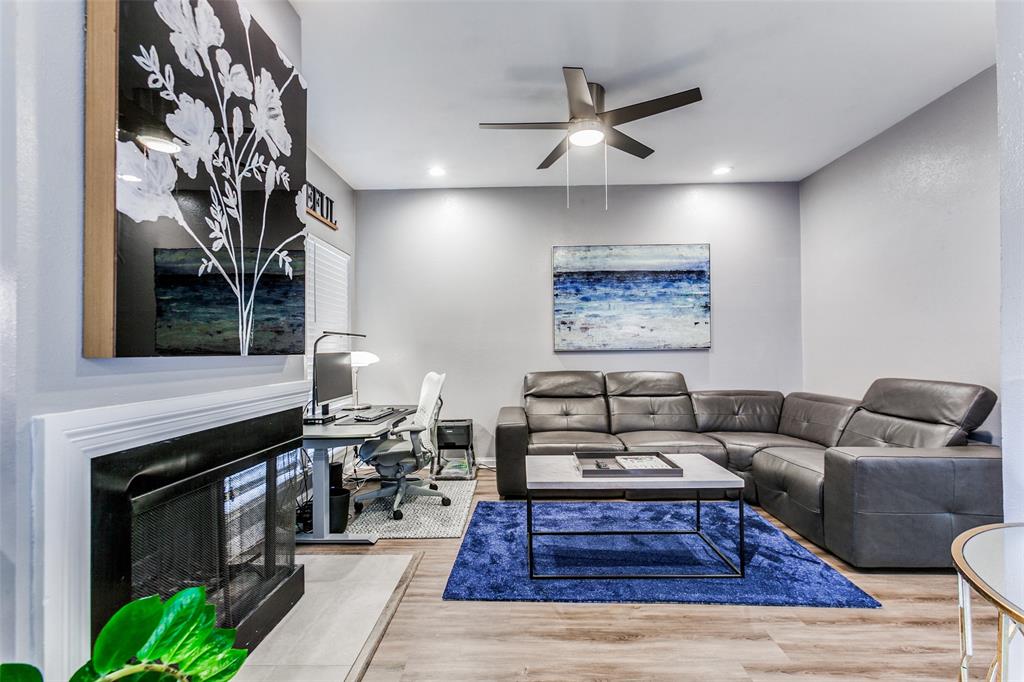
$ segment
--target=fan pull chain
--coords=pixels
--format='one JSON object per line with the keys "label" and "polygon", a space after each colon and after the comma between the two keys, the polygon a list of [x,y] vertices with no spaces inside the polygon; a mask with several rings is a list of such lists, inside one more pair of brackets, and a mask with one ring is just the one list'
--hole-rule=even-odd
{"label": "fan pull chain", "polygon": [[568,135],[565,139],[566,149],[566,205],[567,209],[570,208],[569,197],[570,171],[569,167],[570,153],[570,145]]}
{"label": "fan pull chain", "polygon": [[604,186],[605,210],[608,211],[608,175],[607,152],[607,138],[605,138],[604,143]]}

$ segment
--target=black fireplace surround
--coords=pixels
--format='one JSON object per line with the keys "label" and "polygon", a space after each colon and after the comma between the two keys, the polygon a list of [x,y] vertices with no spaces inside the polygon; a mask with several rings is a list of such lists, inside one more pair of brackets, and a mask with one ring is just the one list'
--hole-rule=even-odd
{"label": "black fireplace surround", "polygon": [[93,459],[91,473],[91,626],[93,642],[108,618],[130,600],[158,593],[164,599],[184,588],[205,585],[209,601],[217,606],[218,627],[237,628],[236,646],[253,649],[303,595],[305,585],[302,567],[294,562],[295,503],[300,477],[302,409],[292,409],[143,446]]}

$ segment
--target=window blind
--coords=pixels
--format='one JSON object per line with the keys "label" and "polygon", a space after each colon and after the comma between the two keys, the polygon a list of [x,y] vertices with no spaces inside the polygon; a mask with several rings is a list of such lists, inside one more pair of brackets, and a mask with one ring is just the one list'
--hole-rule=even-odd
{"label": "window blind", "polygon": [[[312,378],[312,357],[313,343],[325,330],[338,331],[350,331],[350,317],[348,283],[350,256],[322,239],[309,235],[306,239],[306,258],[307,262],[306,285],[306,353],[305,362],[307,380]],[[329,337],[320,342],[318,349],[323,352],[351,350],[351,340],[344,337]]]}

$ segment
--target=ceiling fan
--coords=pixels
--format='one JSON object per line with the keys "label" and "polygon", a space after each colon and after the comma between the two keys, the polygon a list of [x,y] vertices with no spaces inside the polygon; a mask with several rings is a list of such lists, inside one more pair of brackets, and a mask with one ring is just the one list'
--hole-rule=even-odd
{"label": "ceiling fan", "polygon": [[565,129],[566,136],[539,165],[537,169],[546,169],[567,152],[569,143],[579,146],[590,146],[604,141],[611,146],[643,159],[654,153],[653,149],[615,129],[615,126],[697,102],[702,99],[700,89],[696,88],[604,112],[604,87],[599,84],[588,82],[583,69],[578,67],[562,67],[567,90],[570,120],[563,122],[479,123],[481,129]]}

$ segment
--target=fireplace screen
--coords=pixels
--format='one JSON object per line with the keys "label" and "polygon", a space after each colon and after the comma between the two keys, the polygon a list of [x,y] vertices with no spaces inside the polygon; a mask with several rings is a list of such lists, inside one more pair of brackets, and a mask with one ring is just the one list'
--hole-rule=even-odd
{"label": "fireplace screen", "polygon": [[248,467],[196,483],[183,481],[180,494],[164,495],[157,501],[140,498],[132,500],[131,555],[132,599],[158,593],[164,599],[186,587],[205,585],[209,602],[217,605],[218,627],[235,627],[261,603],[295,568],[294,545],[295,502],[300,478],[299,451],[293,450]]}

